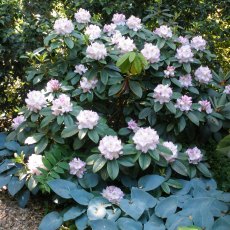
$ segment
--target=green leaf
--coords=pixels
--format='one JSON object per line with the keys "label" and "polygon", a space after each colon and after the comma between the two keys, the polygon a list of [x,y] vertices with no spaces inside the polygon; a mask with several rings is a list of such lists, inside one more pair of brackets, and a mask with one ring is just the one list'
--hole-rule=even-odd
{"label": "green leaf", "polygon": [[180,161],[177,160],[173,162],[171,166],[173,169],[175,171],[181,175],[186,176],[188,176],[188,170],[186,166]]}
{"label": "green leaf", "polygon": [[120,67],[129,57],[130,53],[125,53],[127,54],[122,55],[118,60],[116,64],[116,66]]}
{"label": "green leaf", "polygon": [[187,73],[191,73],[191,65],[189,63],[185,63],[184,62],[183,67]]}
{"label": "green leaf", "polygon": [[111,96],[118,93],[121,89],[122,88],[122,84],[115,84],[117,85],[112,85],[109,90],[108,95]]}
{"label": "green leaf", "polygon": [[49,42],[50,41],[58,36],[56,35],[58,34],[51,34],[47,36],[44,40],[44,41],[45,46],[48,46]]}
{"label": "green leaf", "polygon": [[35,153],[38,154],[44,151],[48,144],[48,139],[49,138],[43,137],[37,144],[35,147]]}
{"label": "green leaf", "polygon": [[93,166],[93,172],[95,173],[101,169],[103,168],[107,161],[104,157],[100,156],[99,157],[94,163]]}
{"label": "green leaf", "polygon": [[155,102],[154,105],[154,111],[157,112],[158,112],[162,109],[163,105],[163,104],[158,103],[160,102]]}
{"label": "green leaf", "polygon": [[197,166],[198,170],[205,176],[208,177],[212,177],[212,175],[210,171],[208,170],[207,166],[203,163],[199,163]]}
{"label": "green leaf", "polygon": [[46,127],[47,125],[55,119],[55,116],[54,115],[50,115],[46,117],[41,121],[40,126],[42,128]]}
{"label": "green leaf", "polygon": [[113,161],[108,161],[107,164],[107,171],[109,176],[112,180],[116,179],[119,173],[119,166],[117,160],[111,160]]}
{"label": "green leaf", "polygon": [[167,103],[166,102],[166,106],[169,111],[174,114],[176,113],[176,109],[173,103],[171,102]]}
{"label": "green leaf", "polygon": [[183,187],[183,185],[177,181],[173,179],[169,179],[166,183],[171,187],[178,189],[184,188]]}
{"label": "green leaf", "polygon": [[166,194],[170,194],[170,187],[169,186],[165,181],[162,185],[161,183],[161,187]]}
{"label": "green leaf", "polygon": [[160,145],[160,143],[157,147],[158,150],[166,155],[170,155],[168,156],[173,155],[172,151],[168,148],[163,145]]}
{"label": "green leaf", "polygon": [[131,90],[134,94],[140,98],[142,97],[142,89],[140,83],[136,81],[129,81],[129,85]]}
{"label": "green leaf", "polygon": [[102,70],[100,74],[102,83],[105,85],[107,85],[108,79],[109,76],[107,71],[106,70]]}
{"label": "green leaf", "polygon": [[142,169],[143,170],[147,169],[149,166],[151,162],[151,158],[148,154],[142,153],[139,158],[139,164]]}
{"label": "green leaf", "polygon": [[45,136],[45,134],[43,133],[36,133],[31,136],[26,138],[25,143],[26,144],[30,145],[33,144],[34,144],[40,141],[43,136]]}
{"label": "green leaf", "polygon": [[134,52],[130,52],[129,55],[129,61],[131,64],[134,60],[136,56],[136,53]]}
{"label": "green leaf", "polygon": [[93,142],[98,143],[99,139],[99,137],[98,133],[94,130],[90,130],[89,132],[88,130],[88,136]]}
{"label": "green leaf", "polygon": [[66,170],[69,170],[69,164],[66,162],[59,162],[57,165]]}
{"label": "green leaf", "polygon": [[184,117],[182,117],[184,116],[180,117],[180,119],[178,123],[178,127],[180,133],[181,132],[185,129],[186,125],[186,122]]}
{"label": "green leaf", "polygon": [[74,43],[71,38],[67,37],[65,37],[64,40],[66,45],[71,49],[74,47]]}
{"label": "green leaf", "polygon": [[77,127],[78,126],[70,126],[72,127],[68,127],[63,130],[61,134],[61,137],[65,138],[70,137],[74,135],[79,131]]}
{"label": "green leaf", "polygon": [[199,120],[196,115],[192,112],[189,112],[186,114],[189,119],[195,124],[198,126],[199,126]]}

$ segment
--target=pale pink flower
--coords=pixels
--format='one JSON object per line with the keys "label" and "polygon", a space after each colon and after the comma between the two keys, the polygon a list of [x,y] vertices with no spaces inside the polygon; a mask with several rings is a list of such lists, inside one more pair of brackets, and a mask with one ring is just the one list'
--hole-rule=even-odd
{"label": "pale pink flower", "polygon": [[94,41],[96,39],[100,38],[101,34],[101,30],[99,26],[95,25],[91,25],[87,26],[85,31],[85,35],[88,35],[89,36],[89,40]]}
{"label": "pale pink flower", "polygon": [[198,36],[194,37],[191,41],[191,47],[197,50],[198,51],[200,50],[201,51],[205,50],[206,45],[206,41],[201,37],[203,36]]}
{"label": "pale pink flower", "polygon": [[213,111],[211,107],[211,103],[207,100],[201,100],[197,103],[201,106],[198,110],[200,111],[204,111],[208,114],[212,113],[212,111]]}
{"label": "pale pink flower", "polygon": [[108,200],[110,202],[114,204],[118,205],[123,198],[124,196],[124,194],[120,188],[113,186],[107,186],[106,189],[103,189],[102,194],[102,196]]}
{"label": "pale pink flower", "polygon": [[133,30],[136,31],[140,30],[142,27],[141,23],[141,19],[132,15],[133,16],[129,17],[126,23],[126,24],[128,27],[128,28]]}
{"label": "pale pink flower", "polygon": [[125,25],[126,21],[126,18],[124,14],[119,14],[117,13],[113,15],[112,22],[117,25]]}
{"label": "pale pink flower", "polygon": [[106,136],[102,138],[99,143],[99,147],[98,148],[102,156],[104,156],[104,158],[109,160],[118,159],[121,154],[123,153],[122,151],[123,147],[121,141],[122,140],[119,140],[117,136]]}
{"label": "pale pink flower", "polygon": [[159,142],[159,137],[156,131],[153,129],[149,127],[147,128],[139,128],[135,133],[132,139],[133,139],[134,142],[136,146],[136,149],[142,151],[140,152],[146,153],[150,150],[152,150],[156,149],[157,145]]}
{"label": "pale pink flower", "polygon": [[167,68],[168,69],[164,70],[164,73],[166,78],[173,77],[175,74],[175,67],[173,66],[167,66]]}
{"label": "pale pink flower", "polygon": [[18,116],[13,119],[12,128],[15,130],[24,122],[26,121],[25,117],[23,115],[19,115],[21,116]]}
{"label": "pale pink flower", "polygon": [[183,87],[187,88],[191,86],[192,86],[192,76],[189,74],[187,74],[183,76],[180,76],[179,81],[182,86]]}
{"label": "pale pink flower", "polygon": [[88,11],[84,9],[80,8],[74,15],[75,18],[78,23],[82,23],[84,24],[90,22],[91,16],[89,12],[90,11]]}
{"label": "pale pink flower", "polygon": [[44,107],[46,107],[47,101],[46,103],[46,99],[43,93],[39,91],[34,91],[36,90],[32,91],[27,94],[27,99],[26,97],[25,101],[27,105],[27,107],[30,111],[37,112],[43,108]]}
{"label": "pale pink flower", "polygon": [[89,110],[81,110],[77,117],[76,116],[78,123],[78,129],[84,129],[84,128],[92,130],[98,123],[99,119],[99,117],[97,113],[93,111]]}
{"label": "pale pink flower", "polygon": [[169,102],[171,97],[173,93],[172,88],[167,84],[168,85],[159,84],[154,90],[153,98],[156,99],[153,101],[157,102],[161,103],[159,104],[167,103]]}
{"label": "pale pink flower", "polygon": [[154,33],[158,35],[160,37],[167,39],[167,38],[171,38],[172,36],[172,32],[171,28],[170,28],[167,26],[163,25],[161,26],[154,31]]}
{"label": "pale pink flower", "polygon": [[71,111],[72,111],[72,104],[70,100],[70,97],[64,94],[61,94],[57,99],[53,100],[51,108],[52,112],[52,114],[56,116],[61,115],[65,114],[63,113],[67,113]]}
{"label": "pale pink flower", "polygon": [[161,155],[168,161],[166,162],[171,162],[175,161],[176,157],[177,159],[178,154],[178,150],[177,145],[176,145],[172,142],[168,141],[170,142],[164,142],[161,144],[171,150],[172,154],[173,155],[166,155],[165,153],[161,152]]}
{"label": "pale pink flower", "polygon": [[78,75],[83,75],[85,73],[87,73],[85,72],[89,69],[88,68],[81,64],[77,65],[76,64],[74,72],[80,74]]}
{"label": "pale pink flower", "polygon": [[116,29],[117,25],[112,23],[110,24],[108,24],[104,25],[103,30],[104,33],[107,33],[108,36],[114,35],[116,33]]}
{"label": "pale pink flower", "polygon": [[127,123],[128,125],[128,129],[130,129],[134,131],[132,132],[136,132],[139,128],[137,123],[132,119]]}
{"label": "pale pink flower", "polygon": [[105,45],[97,42],[93,43],[87,47],[86,52],[86,57],[89,58],[96,60],[101,60],[105,59],[105,58],[107,55],[107,51]]}
{"label": "pale pink flower", "polygon": [[192,97],[190,97],[186,95],[185,95],[180,98],[178,98],[176,103],[175,108],[177,108],[182,111],[187,111],[191,110],[192,102]]}
{"label": "pale pink flower", "polygon": [[29,170],[29,173],[36,175],[40,175],[41,173],[41,171],[37,168],[41,168],[46,169],[46,168],[43,163],[42,160],[42,155],[32,154],[28,159],[27,166]]}
{"label": "pale pink flower", "polygon": [[73,160],[69,162],[70,172],[70,174],[75,175],[79,178],[82,178],[86,170],[86,163],[83,161],[79,159],[81,158],[74,158]]}
{"label": "pale pink flower", "polygon": [[189,39],[187,37],[179,36],[177,40],[177,41],[183,45],[189,45]]}
{"label": "pale pink flower", "polygon": [[193,61],[193,57],[194,55],[192,51],[190,46],[188,45],[185,45],[181,46],[181,47],[177,49],[177,52],[175,57],[179,60],[179,63],[186,63],[191,62]]}
{"label": "pale pink flower", "polygon": [[189,158],[189,163],[194,164],[198,164],[202,159],[203,155],[201,154],[201,150],[196,147],[188,149],[187,148],[186,152]]}
{"label": "pale pink flower", "polygon": [[230,85],[226,85],[224,90],[223,93],[228,94],[230,94]]}
{"label": "pale pink flower", "polygon": [[211,70],[207,67],[200,66],[195,72],[195,79],[199,82],[204,84],[208,84],[212,79],[212,75]]}
{"label": "pale pink flower", "polygon": [[160,51],[158,47],[149,43],[147,43],[143,46],[145,47],[141,50],[142,55],[147,59],[145,60],[149,61],[151,63],[155,63],[159,61],[160,61]]}
{"label": "pale pink flower", "polygon": [[59,81],[55,79],[51,79],[47,84],[46,88],[47,92],[55,92],[59,90],[61,86],[60,82]]}
{"label": "pale pink flower", "polygon": [[69,34],[74,30],[74,26],[71,20],[69,20],[66,18],[61,18],[56,20],[54,25],[54,29],[57,34],[66,35],[64,34]]}
{"label": "pale pink flower", "polygon": [[80,87],[83,91],[84,93],[91,92],[91,89],[94,89],[96,87],[98,80],[96,78],[89,80],[85,77],[82,77],[80,83]]}

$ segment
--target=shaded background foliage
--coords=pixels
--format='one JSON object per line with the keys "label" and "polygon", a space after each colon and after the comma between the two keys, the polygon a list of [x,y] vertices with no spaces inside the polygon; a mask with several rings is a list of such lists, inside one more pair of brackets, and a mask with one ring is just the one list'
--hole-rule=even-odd
{"label": "shaded background foliage", "polygon": [[[43,45],[43,39],[52,28],[54,20],[61,16],[72,18],[74,14],[80,7],[90,10],[94,15],[94,20],[99,20],[104,23],[110,23],[113,14],[117,12],[123,13],[128,16],[132,14],[143,18],[151,30],[160,24],[167,23],[185,35],[185,31],[192,34],[201,35],[207,40],[210,47],[211,52],[217,56],[211,67],[217,71],[221,66],[226,74],[229,70],[230,39],[227,39],[230,29],[230,0],[146,0],[115,0],[113,1],[107,0],[35,0],[31,1],[25,0],[0,0],[0,109],[0,132],[9,129],[12,117],[16,115],[19,107],[23,104],[26,94],[31,87],[24,79],[25,70],[30,64],[30,58],[33,54],[33,50]],[[227,180],[228,176],[223,172],[228,171],[228,165],[218,162],[226,162],[226,158],[210,153],[210,162],[218,178],[220,186],[225,190],[229,190],[229,184]]]}

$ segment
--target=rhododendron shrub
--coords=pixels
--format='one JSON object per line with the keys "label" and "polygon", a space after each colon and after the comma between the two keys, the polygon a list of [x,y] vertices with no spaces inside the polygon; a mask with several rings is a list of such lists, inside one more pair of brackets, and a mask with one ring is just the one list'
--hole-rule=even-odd
{"label": "rhododendron shrub", "polygon": [[[147,29],[141,19],[134,16],[127,17],[121,13],[113,15],[111,24],[102,25],[94,23],[88,10],[80,9],[74,16],[74,20],[58,18],[54,25],[54,29],[44,40],[44,47],[37,48],[32,59],[32,66],[27,72],[27,78],[34,86],[34,90],[28,92],[24,107],[12,125],[14,130],[9,134],[8,139],[14,139],[29,145],[34,145],[34,154],[24,161],[25,167],[24,173],[35,180],[34,186],[45,192],[53,191],[63,198],[68,199],[72,198],[81,205],[69,210],[63,221],[67,221],[71,212],[83,213],[83,206],[88,206],[86,215],[89,220],[108,219],[116,221],[122,212],[132,217],[136,222],[147,208],[153,208],[157,201],[145,191],[153,191],[157,194],[170,194],[174,189],[183,187],[176,178],[211,177],[205,154],[201,146],[209,137],[220,138],[221,133],[230,123],[229,84],[207,66],[212,55],[208,50],[208,42],[200,36],[181,37],[174,28],[163,25],[151,31]],[[131,190],[131,197],[135,200],[141,197],[149,201],[144,205],[139,203],[135,204],[140,210],[133,214],[129,210],[133,210],[129,202],[130,196],[125,197],[126,192],[130,192],[131,187],[140,187]],[[68,149],[66,157],[53,150],[62,146]],[[83,220],[79,218],[80,214],[71,219],[76,218],[76,227]],[[116,206],[120,207],[115,218]],[[112,207],[109,214],[106,207]],[[155,218],[165,218],[163,214]],[[102,194],[95,197],[95,193]],[[96,192],[91,192],[94,187]],[[77,182],[80,187],[76,187]]]}

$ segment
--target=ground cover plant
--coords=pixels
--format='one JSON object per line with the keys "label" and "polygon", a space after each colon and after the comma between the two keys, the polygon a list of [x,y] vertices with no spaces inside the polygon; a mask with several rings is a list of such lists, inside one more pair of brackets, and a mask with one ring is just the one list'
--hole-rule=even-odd
{"label": "ground cover plant", "polygon": [[[74,15],[74,22],[66,18],[60,18],[55,21],[52,32],[44,39],[44,46],[35,50],[31,56],[31,66],[27,71],[27,80],[35,87],[27,95],[24,106],[12,124],[12,130],[7,137],[1,133],[1,148],[0,155],[3,159],[0,168],[0,186],[7,185],[11,195],[17,195],[21,206],[25,206],[30,194],[40,192],[54,194],[54,201],[65,206],[62,212],[50,212],[42,221],[38,229],[57,229],[64,223],[76,229],[123,229],[129,224],[134,229],[216,229],[229,229],[229,194],[218,190],[212,176],[205,152],[200,146],[209,139],[219,140],[228,131],[230,116],[230,75],[225,75],[221,72],[217,73],[208,68],[213,56],[208,49],[208,42],[200,35],[179,36],[177,29],[163,24],[153,30],[148,30],[140,18],[133,16],[127,17],[122,14],[114,14],[111,23],[103,25],[93,20],[89,12],[80,8]],[[20,151],[12,156],[12,151]],[[22,145],[29,150],[20,149]]]}

